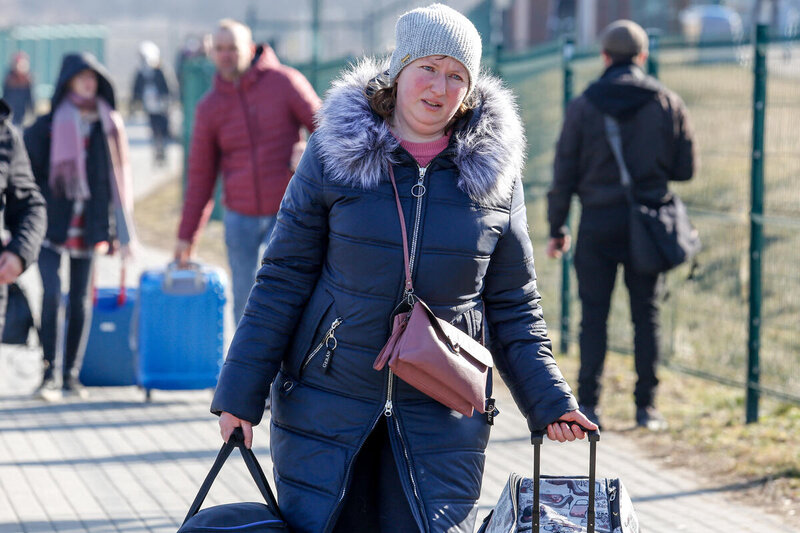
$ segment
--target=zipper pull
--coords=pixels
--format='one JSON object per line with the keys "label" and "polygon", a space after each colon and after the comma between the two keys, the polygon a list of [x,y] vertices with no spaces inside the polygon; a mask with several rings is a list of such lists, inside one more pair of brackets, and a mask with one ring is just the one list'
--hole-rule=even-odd
{"label": "zipper pull", "polygon": [[384,416],[389,417],[391,417],[393,413],[393,408],[392,401],[391,399],[387,399],[384,410]]}
{"label": "zipper pull", "polygon": [[419,198],[423,196],[426,192],[426,188],[423,184],[427,167],[419,167],[419,178],[416,184],[413,185],[411,189],[411,193],[415,198]]}
{"label": "zipper pull", "polygon": [[342,317],[337,317],[332,324],[326,335],[325,340],[326,353],[322,363],[322,369],[325,374],[330,370],[330,366],[334,350],[338,347],[338,341],[335,336],[335,330],[342,322]]}

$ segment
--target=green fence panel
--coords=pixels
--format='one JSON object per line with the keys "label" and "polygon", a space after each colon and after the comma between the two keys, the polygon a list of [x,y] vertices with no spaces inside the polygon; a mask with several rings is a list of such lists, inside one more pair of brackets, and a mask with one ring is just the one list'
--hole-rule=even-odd
{"label": "green fence panel", "polygon": [[0,30],[0,60],[4,73],[12,54],[22,50],[30,56],[31,72],[35,83],[34,96],[37,100],[49,99],[52,95],[63,55],[72,52],[92,52],[102,63],[105,58],[105,44],[108,30],[102,25],[44,25],[40,26],[18,26]]}
{"label": "green fence panel", "polygon": [[[194,124],[196,107],[198,102],[212,86],[215,69],[213,63],[206,58],[193,58],[184,62],[179,74],[182,106],[184,115],[183,120],[183,151],[184,157],[183,176],[184,192],[186,187],[191,138]],[[224,207],[222,201],[222,179],[217,182],[214,195],[215,203],[211,216],[211,220],[222,220],[224,213]]]}

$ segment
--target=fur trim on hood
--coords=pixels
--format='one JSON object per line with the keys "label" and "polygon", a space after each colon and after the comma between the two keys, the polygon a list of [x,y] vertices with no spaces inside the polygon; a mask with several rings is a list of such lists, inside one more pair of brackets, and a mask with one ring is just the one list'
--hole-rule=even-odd
{"label": "fur trim on hood", "polygon": [[[385,121],[372,111],[365,95],[365,89],[369,81],[386,69],[376,59],[365,59],[354,65],[333,83],[316,118],[318,126],[315,133],[321,160],[331,180],[366,189],[375,189],[382,179],[388,180],[389,165],[397,163],[395,152],[400,145]],[[458,125],[450,145],[454,150],[453,159],[460,173],[457,186],[478,203],[496,205],[508,202],[516,179],[521,175],[526,149],[525,137],[514,96],[497,78],[482,73],[476,82],[475,89],[478,104],[465,123]]]}

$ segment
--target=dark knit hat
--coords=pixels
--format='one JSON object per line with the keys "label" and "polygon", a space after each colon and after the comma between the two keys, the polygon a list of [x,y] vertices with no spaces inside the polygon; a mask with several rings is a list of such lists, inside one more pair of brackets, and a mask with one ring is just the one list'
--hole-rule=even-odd
{"label": "dark knit hat", "polygon": [[601,42],[603,51],[612,56],[621,57],[632,57],[648,50],[649,43],[647,34],[644,29],[633,21],[622,19],[612,23],[604,30],[601,38]]}
{"label": "dark knit hat", "polygon": [[441,4],[433,4],[427,7],[418,8],[404,14],[397,21],[395,31],[396,46],[391,58],[389,70],[389,81],[393,84],[402,69],[415,60],[425,56],[439,55],[452,57],[464,65],[470,75],[468,93],[473,89],[479,71],[482,47],[479,33],[469,19],[454,9]]}

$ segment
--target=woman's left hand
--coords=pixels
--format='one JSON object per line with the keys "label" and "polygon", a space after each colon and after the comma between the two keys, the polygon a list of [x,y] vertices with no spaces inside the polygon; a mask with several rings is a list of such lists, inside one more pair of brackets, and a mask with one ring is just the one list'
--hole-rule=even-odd
{"label": "woman's left hand", "polygon": [[[599,428],[593,423],[582,413],[578,409],[564,414],[560,417],[558,421],[552,423],[547,426],[547,435],[550,440],[562,442],[585,438],[585,433],[577,424],[593,431]],[[568,422],[575,422],[576,424],[571,424]]]}

